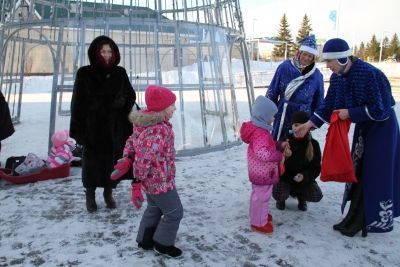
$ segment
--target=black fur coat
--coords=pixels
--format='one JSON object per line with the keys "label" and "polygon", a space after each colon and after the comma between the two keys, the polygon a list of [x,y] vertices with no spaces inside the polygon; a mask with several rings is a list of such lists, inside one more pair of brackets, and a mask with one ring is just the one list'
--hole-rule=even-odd
{"label": "black fur coat", "polygon": [[[132,125],[128,120],[128,116],[136,99],[136,95],[131,85],[125,69],[116,65],[120,62],[119,50],[115,43],[109,38],[105,36],[99,36],[90,45],[88,53],[90,65],[82,67],[77,72],[72,96],[71,107],[70,136],[83,146],[82,165],[82,177],[84,187],[114,187],[115,185],[109,178],[116,160],[122,157],[122,153],[125,142],[132,132]],[[95,57],[99,47],[106,43],[111,46],[115,58],[113,66],[105,66]]]}
{"label": "black fur coat", "polygon": [[1,150],[1,140],[3,140],[10,136],[14,133],[14,129],[9,110],[8,104],[5,99],[3,95],[0,90],[0,152]]}

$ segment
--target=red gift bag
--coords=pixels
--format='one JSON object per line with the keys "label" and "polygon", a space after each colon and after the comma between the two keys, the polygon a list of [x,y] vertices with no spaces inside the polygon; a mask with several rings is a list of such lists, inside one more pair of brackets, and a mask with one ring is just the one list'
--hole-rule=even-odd
{"label": "red gift bag", "polygon": [[357,182],[349,146],[348,133],[351,122],[349,119],[345,120],[341,120],[338,115],[338,110],[332,113],[330,120],[330,125],[327,132],[326,141],[322,158],[321,171],[320,180],[324,182],[332,181],[339,182],[347,182],[352,183]]}

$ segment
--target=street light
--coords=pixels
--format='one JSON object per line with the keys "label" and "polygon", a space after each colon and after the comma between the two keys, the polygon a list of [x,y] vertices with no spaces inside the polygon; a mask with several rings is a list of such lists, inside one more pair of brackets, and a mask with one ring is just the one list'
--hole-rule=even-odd
{"label": "street light", "polygon": [[383,31],[381,36],[380,45],[380,50],[379,59],[379,63],[381,62],[383,49],[383,41],[385,33],[390,33],[387,31]]}
{"label": "street light", "polygon": [[336,20],[336,37],[339,37],[339,31],[340,21],[341,5],[341,0],[338,0],[338,8]]}
{"label": "street light", "polygon": [[257,21],[257,19],[255,18],[253,18],[252,23],[252,31],[251,46],[251,59],[254,60],[254,48],[255,32],[255,24]]}

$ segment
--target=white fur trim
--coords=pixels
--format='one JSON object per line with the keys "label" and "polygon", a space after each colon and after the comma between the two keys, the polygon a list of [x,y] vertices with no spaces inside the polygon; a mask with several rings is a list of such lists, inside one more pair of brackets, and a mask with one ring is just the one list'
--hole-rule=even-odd
{"label": "white fur trim", "polygon": [[352,51],[350,48],[349,50],[341,52],[324,52],[322,55],[322,56],[324,60],[329,59],[335,59],[344,58],[348,57],[352,55]]}
{"label": "white fur trim", "polygon": [[318,50],[310,47],[308,46],[301,45],[299,49],[299,51],[305,51],[312,54],[316,56],[318,55]]}
{"label": "white fur trim", "polygon": [[313,114],[320,120],[324,123],[328,124],[329,125],[331,124],[327,121],[326,121],[320,116],[316,113],[314,112]]}

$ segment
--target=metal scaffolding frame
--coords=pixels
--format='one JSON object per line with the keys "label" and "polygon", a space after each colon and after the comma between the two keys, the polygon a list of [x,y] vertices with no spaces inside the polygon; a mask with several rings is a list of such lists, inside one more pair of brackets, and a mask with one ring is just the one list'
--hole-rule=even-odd
{"label": "metal scaffolding frame", "polygon": [[[14,122],[18,123],[21,116],[24,76],[29,75],[40,75],[47,74],[52,76],[51,105],[50,109],[49,138],[55,130],[58,116],[69,116],[69,108],[64,107],[69,100],[76,71],[81,66],[88,64],[87,51],[91,41],[98,35],[106,35],[111,37],[119,47],[121,55],[121,65],[125,67],[131,82],[138,95],[139,105],[143,105],[143,91],[151,83],[161,84],[173,90],[178,96],[178,117],[175,122],[179,137],[177,141],[178,154],[189,155],[217,149],[222,149],[239,143],[239,117],[236,99],[236,89],[232,77],[232,57],[234,53],[241,61],[246,82],[247,100],[250,108],[254,100],[254,95],[249,64],[249,60],[239,0],[101,0],[84,1],[80,0],[1,0],[0,19],[0,88],[9,103]],[[38,62],[40,53],[48,56],[43,63]],[[194,75],[191,80],[184,76],[188,70]],[[177,78],[170,80],[171,75]],[[38,63],[42,69],[38,70]]]}

